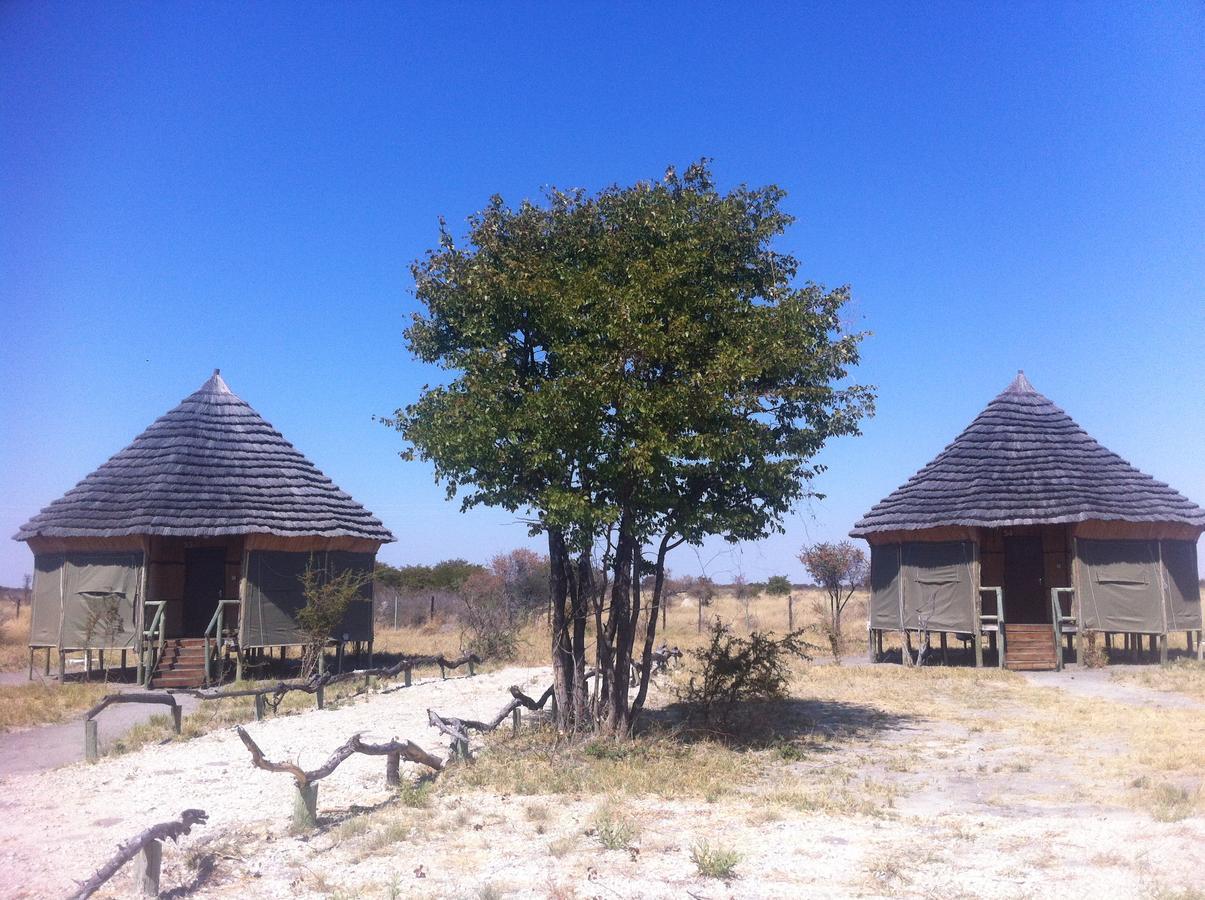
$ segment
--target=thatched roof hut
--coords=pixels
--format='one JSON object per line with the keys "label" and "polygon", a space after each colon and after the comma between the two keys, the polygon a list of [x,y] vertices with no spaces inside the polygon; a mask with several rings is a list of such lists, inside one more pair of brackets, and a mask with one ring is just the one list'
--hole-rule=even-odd
{"label": "thatched roof hut", "polygon": [[[304,604],[298,576],[309,566],[322,566],[331,572],[353,568],[371,570],[378,547],[394,538],[378,519],[338,487],[243,400],[233,394],[216,370],[202,387],[148,427],[132,443],[21,527],[14,539],[28,542],[36,557],[31,646],[67,650],[113,649],[142,651],[146,632],[154,630],[170,640],[181,665],[160,675],[160,683],[195,681],[194,646],[203,638],[237,640],[239,648],[301,644],[294,613]],[[371,641],[371,603],[350,611],[336,639]]]}
{"label": "thatched roof hut", "polygon": [[[974,635],[1001,627],[1013,629],[1005,638],[1018,646],[1011,663],[1018,667],[1055,665],[1055,631],[1162,635],[1174,630],[1195,631],[1202,627],[1195,541],[1205,529],[1205,510],[1167,485],[1143,473],[1097,442],[1021,374],[948,446],[902,486],[867,512],[850,533],[870,542],[872,554],[871,631],[918,629]],[[995,596],[1001,597],[1001,623],[996,622]],[[992,599],[985,613],[980,604],[985,593]]]}

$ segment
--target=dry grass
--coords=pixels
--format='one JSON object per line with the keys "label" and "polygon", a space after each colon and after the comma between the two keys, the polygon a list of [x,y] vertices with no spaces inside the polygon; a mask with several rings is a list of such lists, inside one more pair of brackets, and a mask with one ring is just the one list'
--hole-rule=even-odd
{"label": "dry grass", "polygon": [[66,721],[86,710],[106,694],[111,692],[111,688],[101,683],[69,683],[62,685],[38,682],[11,686],[0,686],[0,732],[20,728]]}
{"label": "dry grass", "polygon": [[[119,755],[137,750],[149,744],[188,740],[223,728],[254,721],[254,700],[250,697],[236,697],[217,700],[204,701],[196,711],[183,717],[180,735],[175,735],[170,715],[155,715],[131,728],[108,746],[104,755]],[[316,702],[314,695],[303,692],[291,692],[286,694],[275,714],[268,708],[266,716],[294,714],[314,709]],[[345,682],[326,689],[325,702],[328,709],[361,693],[362,684]],[[232,683],[229,688],[248,688],[256,685],[252,680]]]}
{"label": "dry grass", "polygon": [[1165,666],[1138,667],[1112,671],[1112,677],[1118,680],[1130,682],[1158,691],[1181,693],[1201,701],[1205,701],[1205,662],[1180,657]]}
{"label": "dry grass", "polygon": [[29,649],[28,645],[30,629],[31,615],[30,609],[26,605],[18,616],[14,616],[11,609],[6,609],[0,622],[0,671],[21,671],[27,669],[29,658]]}

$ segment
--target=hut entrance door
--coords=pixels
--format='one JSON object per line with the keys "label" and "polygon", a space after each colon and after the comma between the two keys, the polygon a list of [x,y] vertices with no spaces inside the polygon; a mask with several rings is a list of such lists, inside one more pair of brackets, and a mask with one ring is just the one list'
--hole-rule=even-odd
{"label": "hut entrance door", "polygon": [[225,547],[201,547],[185,549],[185,580],[183,601],[182,632],[183,637],[202,637],[213,615],[218,601],[222,596],[225,578]]}
{"label": "hut entrance door", "polygon": [[1004,538],[1004,598],[1006,623],[1050,623],[1051,610],[1045,599],[1043,546],[1040,536],[1013,536]]}

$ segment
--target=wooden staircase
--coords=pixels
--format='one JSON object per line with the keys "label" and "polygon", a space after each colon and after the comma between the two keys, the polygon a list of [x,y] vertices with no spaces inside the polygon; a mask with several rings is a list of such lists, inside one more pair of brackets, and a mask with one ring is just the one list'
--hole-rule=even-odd
{"label": "wooden staircase", "polygon": [[204,683],[205,674],[204,657],[204,638],[182,638],[165,640],[163,653],[148,681],[148,687],[165,688],[201,687]]}
{"label": "wooden staircase", "polygon": [[1036,671],[1055,670],[1057,666],[1056,646],[1053,626],[1049,624],[1021,624],[1005,623],[1004,628],[1005,652],[1005,668],[1012,670],[1025,670]]}

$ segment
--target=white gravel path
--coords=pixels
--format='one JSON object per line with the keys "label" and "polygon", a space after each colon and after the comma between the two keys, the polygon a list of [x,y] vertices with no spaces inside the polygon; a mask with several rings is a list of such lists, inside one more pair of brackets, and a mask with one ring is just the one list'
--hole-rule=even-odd
{"label": "white gravel path", "polygon": [[[291,777],[255,769],[233,727],[184,742],[153,746],[94,764],[79,763],[50,771],[0,777],[0,898],[64,896],[111,854],[117,844],[153,823],[174,819],[185,808],[202,808],[210,814],[209,824],[195,832],[198,837],[240,824],[277,834],[286,830],[295,789]],[[407,738],[440,755],[447,756],[447,740],[427,725],[427,708],[462,717],[489,718],[509,700],[508,686],[518,684],[528,691],[548,680],[547,669],[512,668],[477,676],[419,681],[409,688],[392,688],[338,708],[280,717],[247,726],[269,759],[298,761],[305,768],[315,767],[354,732],[364,732],[367,739]],[[370,805],[386,800],[383,758],[355,755],[320,783],[319,809]],[[123,872],[114,881],[127,889],[129,876]]]}

